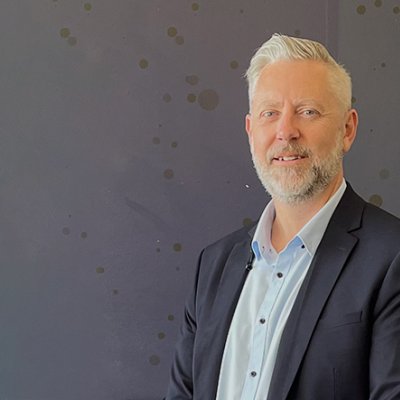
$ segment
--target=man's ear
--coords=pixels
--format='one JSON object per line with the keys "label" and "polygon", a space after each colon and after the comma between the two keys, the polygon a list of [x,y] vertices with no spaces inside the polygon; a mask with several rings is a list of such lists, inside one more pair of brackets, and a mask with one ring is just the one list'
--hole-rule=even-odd
{"label": "man's ear", "polygon": [[251,116],[249,112],[245,117],[245,128],[248,136],[250,141],[251,133]]}
{"label": "man's ear", "polygon": [[345,125],[345,130],[343,140],[343,150],[346,154],[349,151],[356,137],[357,128],[358,124],[358,115],[355,109],[351,109],[347,114],[347,117]]}

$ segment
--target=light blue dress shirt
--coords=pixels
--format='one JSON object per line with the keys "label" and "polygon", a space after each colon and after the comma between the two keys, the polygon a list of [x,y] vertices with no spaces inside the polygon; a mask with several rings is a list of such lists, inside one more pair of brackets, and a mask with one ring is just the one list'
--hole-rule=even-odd
{"label": "light blue dress shirt", "polygon": [[297,234],[280,253],[276,252],[271,243],[270,236],[272,224],[275,217],[275,209],[272,201],[268,204],[259,221],[252,243],[252,248],[255,255],[253,267],[247,278],[241,293],[228,334],[221,366],[216,400],[263,400],[267,398],[280,340],[289,315],[306,274],[331,217],[346,188],[344,179],[340,187],[324,206]]}

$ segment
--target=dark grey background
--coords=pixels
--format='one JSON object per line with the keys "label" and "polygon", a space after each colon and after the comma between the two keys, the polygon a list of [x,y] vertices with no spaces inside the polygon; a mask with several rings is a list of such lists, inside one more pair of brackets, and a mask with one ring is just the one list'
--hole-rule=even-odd
{"label": "dark grey background", "polygon": [[174,343],[198,252],[208,243],[258,217],[267,199],[253,172],[244,131],[244,116],[247,110],[247,89],[242,78],[253,51],[274,32],[319,39],[348,67],[354,78],[354,103],[360,112],[361,122],[357,141],[346,162],[348,178],[364,197],[399,216],[399,83],[400,5],[397,1],[259,0],[246,1],[126,0],[2,0],[0,7],[0,97],[1,101],[0,196],[0,400],[148,400],[161,398],[166,387]]}

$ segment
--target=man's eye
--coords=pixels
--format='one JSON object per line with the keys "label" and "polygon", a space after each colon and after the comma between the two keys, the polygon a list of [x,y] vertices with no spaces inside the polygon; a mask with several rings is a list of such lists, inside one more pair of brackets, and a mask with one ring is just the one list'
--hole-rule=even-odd
{"label": "man's eye", "polygon": [[311,109],[306,109],[308,110],[304,110],[302,113],[307,116],[312,116],[317,115],[319,114],[317,110]]}
{"label": "man's eye", "polygon": [[262,116],[268,118],[270,118],[274,116],[275,114],[276,116],[276,112],[274,111],[266,111],[262,113]]}

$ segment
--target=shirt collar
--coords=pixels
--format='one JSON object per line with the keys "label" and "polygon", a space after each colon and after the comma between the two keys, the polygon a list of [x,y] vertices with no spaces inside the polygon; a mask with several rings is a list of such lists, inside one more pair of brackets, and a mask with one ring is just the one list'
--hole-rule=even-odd
{"label": "shirt collar", "polygon": [[[310,255],[313,257],[324,234],[330,219],[345,191],[347,185],[344,179],[338,190],[334,193],[328,201],[303,227],[292,240],[289,244],[294,242],[298,243],[299,239]],[[252,249],[258,261],[263,257],[267,259],[275,258],[277,254],[271,243],[271,230],[275,215],[275,209],[272,199],[267,205],[262,214],[258,223],[252,242]]]}

